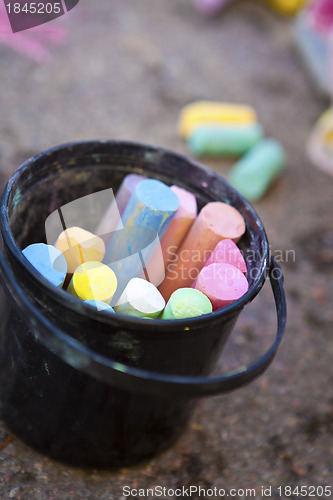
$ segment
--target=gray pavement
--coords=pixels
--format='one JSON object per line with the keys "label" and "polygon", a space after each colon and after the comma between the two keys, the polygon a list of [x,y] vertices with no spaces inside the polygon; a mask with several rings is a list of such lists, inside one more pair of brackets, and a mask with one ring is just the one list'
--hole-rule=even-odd
{"label": "gray pavement", "polygon": [[[333,226],[332,211],[333,179],[311,166],[306,156],[305,146],[312,124],[329,104],[312,87],[294,48],[291,21],[277,15],[257,2],[237,1],[220,16],[210,20],[200,17],[186,0],[155,1],[103,0],[95,2],[82,1],[68,16],[53,22],[68,31],[65,44],[50,46],[51,60],[39,63],[0,44],[0,163],[2,184],[24,159],[51,146],[74,140],[97,138],[119,138],[146,142],[187,154],[186,145],[177,137],[176,124],[180,109],[191,101],[203,98],[247,103],[255,107],[266,134],[281,141],[288,154],[287,169],[265,198],[255,205],[266,227],[273,254],[282,256],[289,315],[285,338],[273,364],[263,376],[250,385],[227,395],[207,399],[200,402],[187,431],[173,448],[144,465],[115,472],[85,471],[64,466],[34,452],[16,438],[0,452],[0,497],[26,500],[119,499],[124,495],[123,487],[144,488],[159,486],[171,489],[196,485],[206,488],[223,488],[227,491],[254,488],[261,499],[261,487],[272,487],[271,498],[282,498],[278,486],[323,486],[332,484],[333,465],[333,386],[332,241]],[[274,338],[275,315],[268,283],[257,298],[242,314],[223,359],[233,367],[255,359]],[[218,160],[205,162],[222,175],[227,175],[231,163]],[[234,498],[250,498],[250,492],[238,491]],[[0,437],[8,435],[4,424],[0,424]]]}

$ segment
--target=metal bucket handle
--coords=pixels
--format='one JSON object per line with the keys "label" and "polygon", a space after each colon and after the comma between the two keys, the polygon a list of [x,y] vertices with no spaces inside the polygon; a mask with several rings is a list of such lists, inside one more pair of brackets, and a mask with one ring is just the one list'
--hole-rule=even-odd
{"label": "metal bucket handle", "polygon": [[[122,389],[160,396],[191,398],[202,397],[227,392],[247,384],[264,372],[273,360],[284,333],[286,318],[286,302],[281,269],[272,256],[268,274],[273,292],[277,314],[277,334],[273,344],[260,359],[250,365],[223,375],[214,377],[205,377],[181,376],[157,373],[128,366],[114,361],[92,351],[56,327],[39,311],[35,311],[32,318],[29,301],[20,287],[15,286],[15,279],[8,267],[4,263],[3,255],[0,249],[1,272],[3,276],[3,286],[6,286],[21,310],[30,322],[32,333],[50,350],[71,366],[106,383],[114,385]],[[46,334],[50,329],[54,332],[52,336]]]}

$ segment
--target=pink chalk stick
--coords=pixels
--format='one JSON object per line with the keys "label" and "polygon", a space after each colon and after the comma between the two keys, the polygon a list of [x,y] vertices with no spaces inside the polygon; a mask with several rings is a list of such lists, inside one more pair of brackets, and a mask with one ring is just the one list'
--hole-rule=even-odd
{"label": "pink chalk stick", "polygon": [[198,290],[205,294],[210,300],[215,311],[227,306],[244,295],[248,289],[248,281],[242,272],[234,266],[224,263],[213,263],[203,268],[199,274],[195,287]]}
{"label": "pink chalk stick", "polygon": [[239,269],[242,273],[246,275],[247,269],[245,261],[241,252],[236,244],[230,239],[225,239],[220,241],[215,248],[206,262],[205,267],[213,263],[223,263],[230,264],[234,266]]}
{"label": "pink chalk stick", "polygon": [[128,174],[123,180],[121,184],[116,193],[115,198],[110,204],[107,210],[99,224],[95,232],[98,235],[106,235],[112,233],[116,228],[118,224],[119,220],[119,216],[121,216],[130,198],[136,187],[142,180],[146,179],[146,177],[142,175],[133,173],[134,174]]}
{"label": "pink chalk stick", "polygon": [[177,259],[169,264],[165,279],[160,286],[159,290],[166,301],[176,289],[181,288],[190,287],[196,279],[207,259],[207,255],[214,249],[219,241],[223,239],[231,239],[236,243],[245,232],[245,222],[241,214],[233,207],[225,203],[219,202],[212,202],[205,205],[192,225],[183,242],[177,254]]}
{"label": "pink chalk stick", "polygon": [[324,32],[328,32],[332,28],[333,24],[333,4],[332,0],[317,0],[310,3],[307,9],[310,15],[312,20],[315,24],[318,30]]}

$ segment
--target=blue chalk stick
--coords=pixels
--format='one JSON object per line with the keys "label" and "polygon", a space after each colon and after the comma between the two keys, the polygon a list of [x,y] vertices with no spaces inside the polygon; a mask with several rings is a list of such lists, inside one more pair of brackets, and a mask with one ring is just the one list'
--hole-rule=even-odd
{"label": "blue chalk stick", "polygon": [[115,312],[112,307],[107,304],[104,302],[97,300],[92,299],[88,299],[83,302],[99,310],[100,311],[107,312],[113,314],[115,314]]}
{"label": "blue chalk stick", "polygon": [[130,279],[142,276],[144,266],[149,260],[159,243],[159,239],[165,231],[179,207],[179,198],[169,187],[160,181],[153,179],[147,179],[140,182],[136,187],[122,215],[124,230],[120,230],[115,233],[107,247],[103,262],[110,266],[116,274],[118,282],[117,291],[112,303],[117,300]]}
{"label": "blue chalk stick", "polygon": [[36,270],[55,286],[61,288],[66,277],[67,271],[67,263],[63,254],[57,249],[51,245],[49,245],[42,243],[38,243],[34,244],[31,244],[22,251],[23,254],[36,269]]}

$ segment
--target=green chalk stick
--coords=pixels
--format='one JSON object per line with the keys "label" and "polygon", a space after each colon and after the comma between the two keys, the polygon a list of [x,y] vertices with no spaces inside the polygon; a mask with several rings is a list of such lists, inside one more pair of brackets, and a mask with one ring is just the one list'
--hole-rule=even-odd
{"label": "green chalk stick", "polygon": [[261,126],[257,123],[237,125],[234,124],[228,125],[201,125],[196,127],[188,139],[188,146],[191,153],[196,156],[235,156],[243,154],[256,144],[262,137],[263,132]]}
{"label": "green chalk stick", "polygon": [[251,201],[256,201],[262,198],[268,188],[281,172],[283,170],[286,159],[284,150],[280,143],[273,139],[263,139],[239,160],[232,168],[229,174],[229,180],[233,187],[239,191],[244,197]]}
{"label": "green chalk stick", "polygon": [[204,315],[212,312],[212,305],[209,299],[201,292],[192,288],[180,288],[174,292],[173,292],[162,314],[161,319],[182,319]]}

